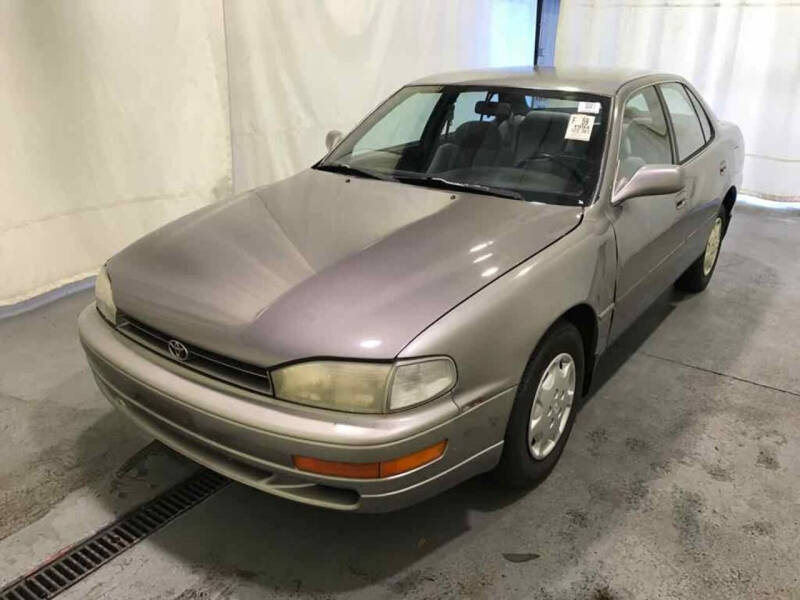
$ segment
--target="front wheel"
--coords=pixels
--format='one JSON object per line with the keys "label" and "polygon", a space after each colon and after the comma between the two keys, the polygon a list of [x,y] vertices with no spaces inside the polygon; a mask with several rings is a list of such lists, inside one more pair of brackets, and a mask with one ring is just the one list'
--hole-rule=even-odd
{"label": "front wheel", "polygon": [[569,436],[574,420],[582,390],[584,371],[584,353],[581,335],[571,323],[561,321],[552,327],[542,340],[529,361],[518,388],[505,436],[503,453],[495,474],[504,483],[517,487],[526,487],[543,480],[556,464]]}
{"label": "front wheel", "polygon": [[722,240],[725,230],[725,212],[721,209],[715,219],[708,237],[704,252],[681,276],[675,283],[675,287],[679,290],[696,293],[705,290],[709,283],[716,267]]}

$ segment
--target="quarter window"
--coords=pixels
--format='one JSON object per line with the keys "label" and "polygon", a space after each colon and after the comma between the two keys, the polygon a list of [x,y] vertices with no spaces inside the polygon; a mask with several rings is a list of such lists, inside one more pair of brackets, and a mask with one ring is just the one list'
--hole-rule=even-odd
{"label": "quarter window", "polygon": [[643,166],[651,164],[672,164],[671,147],[665,118],[661,103],[654,87],[650,86],[637,92],[629,98],[625,105],[623,117],[623,128],[620,149],[620,176],[626,181]]}
{"label": "quarter window", "polygon": [[682,162],[692,155],[705,145],[705,139],[700,122],[684,87],[678,83],[668,83],[659,85],[665,101],[673,126],[676,140],[679,162]]}
{"label": "quarter window", "polygon": [[687,89],[688,93],[696,112],[699,117],[706,143],[708,143],[712,136],[712,129],[708,115],[696,96],[691,90]]}

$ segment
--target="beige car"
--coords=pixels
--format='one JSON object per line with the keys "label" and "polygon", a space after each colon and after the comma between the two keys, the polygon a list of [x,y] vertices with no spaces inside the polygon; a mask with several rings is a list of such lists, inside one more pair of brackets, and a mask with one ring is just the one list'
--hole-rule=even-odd
{"label": "beige car", "polygon": [[343,139],[336,131],[328,135],[330,153],[311,168],[292,177],[199,210],[149,234],[110,259],[97,280],[96,303],[82,311],[79,322],[81,340],[101,391],[133,422],[175,450],[231,478],[291,500],[347,511],[387,511],[415,502],[492,468],[507,483],[526,486],[545,477],[561,454],[598,357],[669,285],[700,292],[711,279],[741,181],[744,147],[738,127],[718,120],[691,84],[674,75],[606,72],[565,72],[525,68],[446,74],[414,82],[396,92]]}

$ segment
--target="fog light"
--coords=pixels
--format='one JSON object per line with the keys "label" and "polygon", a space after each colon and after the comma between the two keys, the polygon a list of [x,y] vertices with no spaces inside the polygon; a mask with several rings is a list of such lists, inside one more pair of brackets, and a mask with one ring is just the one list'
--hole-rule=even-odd
{"label": "fog light", "polygon": [[294,465],[298,470],[324,475],[339,477],[359,479],[370,479],[388,477],[407,472],[436,460],[443,455],[448,441],[444,440],[438,443],[411,454],[381,462],[355,463],[325,460],[311,457],[299,456],[293,456]]}

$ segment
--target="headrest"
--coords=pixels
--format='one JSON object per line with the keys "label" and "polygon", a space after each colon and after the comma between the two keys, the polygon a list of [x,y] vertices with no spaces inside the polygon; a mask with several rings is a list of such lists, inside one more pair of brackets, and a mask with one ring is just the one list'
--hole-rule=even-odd
{"label": "headrest", "polygon": [[554,111],[534,110],[527,114],[519,126],[518,135],[518,154],[527,155],[532,152],[539,153],[550,153],[559,152],[565,143],[564,136],[569,118],[568,114]]}
{"label": "headrest", "polygon": [[530,110],[530,108],[526,102],[524,93],[499,92],[498,97],[499,102],[500,102],[509,104],[513,113],[523,115],[527,114]]}
{"label": "headrest", "polygon": [[555,111],[537,110],[531,110],[525,117],[521,125],[521,126],[526,127],[535,126],[540,127],[549,122],[554,121],[557,123],[563,123],[565,128],[570,116],[568,114]]}
{"label": "headrest", "polygon": [[475,111],[477,114],[489,116],[494,116],[500,119],[508,118],[511,114],[511,105],[506,102],[478,101],[475,105]]}
{"label": "headrest", "polygon": [[482,121],[469,121],[459,126],[454,133],[454,142],[458,145],[464,147],[476,147],[481,146],[487,148],[496,148],[500,146],[501,142],[501,137],[497,126],[494,122]]}

